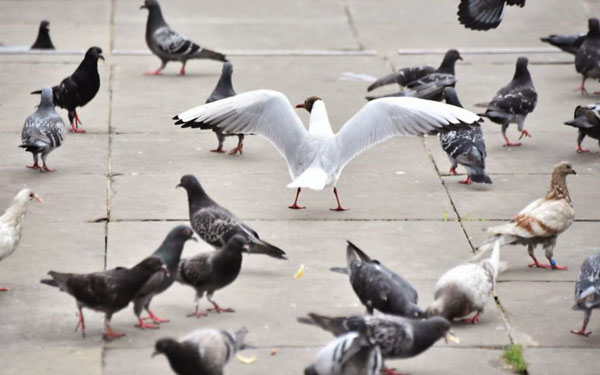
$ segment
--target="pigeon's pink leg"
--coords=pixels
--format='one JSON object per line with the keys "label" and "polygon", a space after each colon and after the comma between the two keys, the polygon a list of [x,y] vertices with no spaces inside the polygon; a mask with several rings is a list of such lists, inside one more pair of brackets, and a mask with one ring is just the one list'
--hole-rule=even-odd
{"label": "pigeon's pink leg", "polygon": [[234,310],[230,308],[221,308],[217,303],[213,302],[212,303],[214,307],[215,308],[210,308],[206,310],[209,311],[213,311],[218,313],[227,312],[234,312]]}
{"label": "pigeon's pink leg", "polygon": [[184,62],[179,72],[180,77],[181,76],[185,75],[185,64]]}
{"label": "pigeon's pink leg", "polygon": [[200,311],[198,307],[198,305],[196,305],[194,312],[191,313],[186,316],[189,317],[196,317],[198,318],[207,316],[208,314],[205,313]]}
{"label": "pigeon's pink leg", "polygon": [[82,122],[81,122],[76,110],[77,109],[74,109],[75,123],[77,125],[82,125]]}
{"label": "pigeon's pink leg", "polygon": [[160,75],[163,68],[163,66],[162,66],[158,68],[158,69],[145,72],[144,75],[149,75],[153,76]]}
{"label": "pigeon's pink leg", "polygon": [[171,321],[168,319],[162,319],[157,316],[149,309],[148,310],[149,316],[141,319],[145,320],[149,320],[150,319],[157,323],[165,323]]}
{"label": "pigeon's pink leg", "polygon": [[226,150],[223,149],[222,146],[220,146],[216,149],[210,150],[212,152],[220,153],[224,153]]}
{"label": "pigeon's pink leg", "polygon": [[9,289],[4,287],[0,287],[0,292],[5,292],[9,290]]}
{"label": "pigeon's pink leg", "polygon": [[463,319],[462,322],[468,324],[477,324],[479,320],[480,314],[480,312],[478,312],[471,318],[467,319]]}
{"label": "pigeon's pink leg", "polygon": [[301,192],[301,188],[297,188],[297,192],[295,200],[293,204],[289,206],[288,207],[288,208],[293,209],[304,209],[307,207],[303,206],[300,206],[297,204],[300,192]]}
{"label": "pigeon's pink leg", "polygon": [[407,373],[399,372],[394,368],[387,368],[387,367],[383,369],[383,373],[386,375],[410,375]]}
{"label": "pigeon's pink leg", "polygon": [[579,153],[585,153],[590,151],[589,149],[583,148],[582,149],[580,142],[578,145],[577,143],[576,152]]}
{"label": "pigeon's pink leg", "polygon": [[521,143],[516,143],[510,142],[506,136],[504,136],[505,141],[505,145],[502,146],[505,147],[517,147],[521,145]]}
{"label": "pigeon's pink leg", "polygon": [[586,310],[584,315],[584,319],[582,327],[577,331],[571,330],[570,332],[574,334],[585,336],[588,336],[593,332],[589,331],[586,332],[586,328],[589,322],[591,313],[591,310]]}
{"label": "pigeon's pink leg", "polygon": [[234,155],[238,152],[241,154],[242,154],[243,148],[243,144],[238,144],[238,146],[237,146],[229,152],[229,154]]}
{"label": "pigeon's pink leg", "polygon": [[75,328],[75,330],[76,332],[81,325],[81,327],[82,337],[85,338],[85,325],[82,310],[81,308],[78,308],[78,315],[77,313],[78,318],[78,322]]}
{"label": "pigeon's pink leg", "polygon": [[159,326],[153,323],[145,323],[142,319],[138,317],[138,320],[140,322],[136,325],[135,326],[142,329],[147,329],[145,328],[151,329],[155,329],[159,328]]}
{"label": "pigeon's pink leg", "polygon": [[337,189],[338,188],[334,187],[333,191],[336,198],[336,200],[338,205],[336,208],[332,208],[329,210],[334,211],[344,211],[349,209],[347,209],[342,207],[338,196]]}
{"label": "pigeon's pink leg", "polygon": [[453,167],[452,166],[449,170],[449,173],[453,175],[457,175],[457,172],[455,168]]}
{"label": "pigeon's pink leg", "polygon": [[40,170],[40,172],[53,172],[56,170],[54,169],[48,168],[47,166],[43,166]]}
{"label": "pigeon's pink leg", "polygon": [[41,167],[37,164],[39,163],[35,163],[31,165],[26,165],[27,168],[34,169],[38,169]]}
{"label": "pigeon's pink leg", "polygon": [[569,268],[566,266],[561,266],[557,265],[555,261],[553,260],[552,259],[550,264],[547,264],[539,263],[535,256],[531,256],[534,262],[528,266],[531,268],[534,267],[547,269],[560,270],[566,270]]}
{"label": "pigeon's pink leg", "polygon": [[527,137],[532,137],[530,133],[526,130],[525,129],[523,130],[522,131],[520,135],[519,140],[523,138],[524,136]]}
{"label": "pigeon's pink leg", "polygon": [[460,184],[467,184],[467,185],[472,183],[472,181],[470,177],[471,176],[466,176],[468,177],[464,180],[459,181]]}
{"label": "pigeon's pink leg", "polygon": [[70,123],[71,127],[71,131],[75,133],[85,133],[85,130],[81,129],[78,128],[78,124],[80,125],[82,124],[80,120],[76,111],[75,109],[74,112],[74,122],[72,122]]}
{"label": "pigeon's pink leg", "polygon": [[111,329],[109,321],[105,319],[105,331],[103,335],[104,338],[119,338],[126,335],[123,333],[119,333],[115,332]]}
{"label": "pigeon's pink leg", "polygon": [[581,95],[588,95],[588,93],[586,89],[585,90],[585,85],[584,85],[587,78],[583,76],[581,84],[575,91],[580,91]]}

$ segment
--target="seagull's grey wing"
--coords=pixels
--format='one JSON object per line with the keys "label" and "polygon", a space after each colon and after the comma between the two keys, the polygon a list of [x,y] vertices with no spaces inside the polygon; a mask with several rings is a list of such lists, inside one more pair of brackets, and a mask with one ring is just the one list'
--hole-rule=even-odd
{"label": "seagull's grey wing", "polygon": [[280,92],[268,90],[254,90],[193,108],[174,117],[176,124],[183,127],[202,128],[220,128],[224,134],[259,134],[271,142],[286,160],[292,179],[298,177],[309,165],[315,151],[313,141],[286,96]]}
{"label": "seagull's grey wing", "polygon": [[368,87],[367,91],[371,91],[379,87],[390,84],[396,83],[402,86],[405,86],[414,81],[419,79],[428,74],[432,73],[437,69],[433,66],[429,65],[423,65],[412,67],[404,68],[385,76],[377,80]]}
{"label": "seagull's grey wing", "polygon": [[201,48],[200,46],[172,29],[168,26],[163,26],[156,30],[153,35],[153,40],[159,54],[163,54],[175,59],[184,59],[198,52]]}

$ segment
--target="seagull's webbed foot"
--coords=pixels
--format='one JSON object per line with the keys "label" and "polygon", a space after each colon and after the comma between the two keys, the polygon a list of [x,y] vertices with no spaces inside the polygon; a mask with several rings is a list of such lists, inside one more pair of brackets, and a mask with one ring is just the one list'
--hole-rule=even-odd
{"label": "seagull's webbed foot", "polygon": [[191,313],[186,316],[189,317],[194,317],[199,318],[208,316],[208,314],[199,310],[198,306],[196,305],[194,312]]}
{"label": "seagull's webbed foot", "polygon": [[149,308],[148,310],[149,316],[141,319],[146,320],[152,320],[156,323],[163,323],[170,322],[170,320],[168,319],[164,319],[160,318],[153,313]]}
{"label": "seagull's webbed foot", "polygon": [[480,317],[480,312],[477,312],[472,318],[464,319],[462,319],[462,322],[466,324],[478,324]]}
{"label": "seagull's webbed foot", "polygon": [[138,316],[138,322],[140,322],[136,325],[134,325],[138,328],[143,329],[157,329],[160,327],[156,324],[152,323],[145,323],[142,318],[139,318]]}
{"label": "seagull's webbed foot", "polygon": [[470,177],[471,176],[466,176],[468,177],[464,180],[457,181],[461,184],[465,184],[468,185],[472,183],[472,181]]}
{"label": "seagull's webbed foot", "polygon": [[301,191],[301,188],[297,188],[297,192],[294,203],[292,205],[288,206],[288,208],[293,209],[304,209],[307,207],[303,206],[299,206],[298,204],[298,201],[299,195]]}
{"label": "seagull's webbed foot", "polygon": [[337,189],[335,186],[333,190],[337,203],[337,207],[335,208],[330,208],[331,211],[336,211],[340,212],[341,211],[345,211],[349,209],[342,207],[338,194]]}

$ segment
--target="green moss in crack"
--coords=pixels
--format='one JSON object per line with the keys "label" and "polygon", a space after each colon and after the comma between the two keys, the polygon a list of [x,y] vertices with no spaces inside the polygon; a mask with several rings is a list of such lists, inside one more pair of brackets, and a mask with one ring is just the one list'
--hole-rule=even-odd
{"label": "green moss in crack", "polygon": [[522,345],[512,345],[505,349],[502,358],[513,368],[514,372],[519,374],[526,375],[528,374],[527,370],[527,366],[523,358],[522,349]]}

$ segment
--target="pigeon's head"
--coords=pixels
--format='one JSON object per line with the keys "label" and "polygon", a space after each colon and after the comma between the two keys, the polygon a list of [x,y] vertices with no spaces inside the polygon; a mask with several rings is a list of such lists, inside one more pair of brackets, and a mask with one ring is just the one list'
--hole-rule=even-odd
{"label": "pigeon's head", "polygon": [[231,76],[233,72],[233,66],[231,62],[230,61],[226,61],[223,65],[222,70],[222,75],[224,75]]}
{"label": "pigeon's head", "polygon": [[599,18],[590,18],[588,21],[589,34],[600,34],[600,23],[598,19]]}
{"label": "pigeon's head", "polygon": [[31,202],[35,200],[41,203],[44,203],[43,199],[36,194],[36,193],[31,190],[27,188],[23,188],[25,189],[20,190],[14,199],[16,202],[23,203],[27,203]]}
{"label": "pigeon's head", "polygon": [[445,55],[444,60],[446,60],[449,62],[455,62],[458,60],[463,60],[458,50],[454,49],[451,49],[447,51]]}
{"label": "pigeon's head", "polygon": [[422,322],[428,327],[428,330],[434,335],[439,338],[443,337],[446,341],[450,340],[455,342],[459,340],[450,332],[451,326],[450,322],[446,319],[442,317],[436,316]]}
{"label": "pigeon's head", "polygon": [[570,163],[565,161],[563,161],[556,165],[553,170],[553,174],[565,175],[571,174],[575,175],[577,174]]}
{"label": "pigeon's head", "polygon": [[197,241],[197,239],[193,237],[194,232],[193,232],[192,228],[187,225],[179,225],[171,230],[167,237],[167,239],[172,241],[177,242],[183,243],[189,240]]}
{"label": "pigeon's head", "polygon": [[316,101],[322,100],[322,99],[316,96],[310,96],[312,97],[308,97],[304,102],[304,103],[296,105],[296,108],[301,108],[305,109],[310,113],[312,110],[313,106]]}
{"label": "pigeon's head", "polygon": [[528,66],[528,58],[523,56],[519,57],[518,58],[516,64],[516,70],[518,71],[522,70],[526,70]]}
{"label": "pigeon's head", "polygon": [[171,338],[164,338],[157,340],[155,344],[155,349],[151,357],[153,357],[160,354],[164,354],[168,356],[168,355],[176,350],[180,345],[177,341]]}
{"label": "pigeon's head", "polygon": [[42,90],[41,95],[40,106],[43,107],[53,107],[53,91],[51,87],[44,87]]}
{"label": "pigeon's head", "polygon": [[39,27],[39,30],[42,31],[42,30],[47,32],[48,30],[49,32],[49,21],[45,20],[42,20]]}
{"label": "pigeon's head", "polygon": [[159,4],[157,0],[145,0],[143,5],[139,7],[141,8],[139,9],[147,9],[158,8],[159,6]]}
{"label": "pigeon's head", "polygon": [[169,272],[161,259],[157,257],[150,257],[143,260],[139,265],[142,269],[146,271],[147,274],[151,275],[157,272],[163,272],[168,278]]}
{"label": "pigeon's head", "polygon": [[246,237],[245,237],[241,235],[233,235],[235,236],[231,237],[227,243],[227,248],[231,250],[239,251],[240,252],[249,252],[249,242]]}
{"label": "pigeon's head", "polygon": [[310,364],[312,365],[307,366],[304,371],[304,375],[320,375],[316,369],[316,368],[314,364]]}
{"label": "pigeon's head", "polygon": [[99,59],[105,60],[103,55],[102,54],[103,52],[101,48],[96,46],[93,46],[88,49],[85,56],[86,59],[90,59],[95,62]]}
{"label": "pigeon's head", "polygon": [[196,177],[190,174],[181,177],[179,184],[176,185],[176,188],[182,187],[183,188],[188,192],[196,190],[201,187],[200,183]]}

